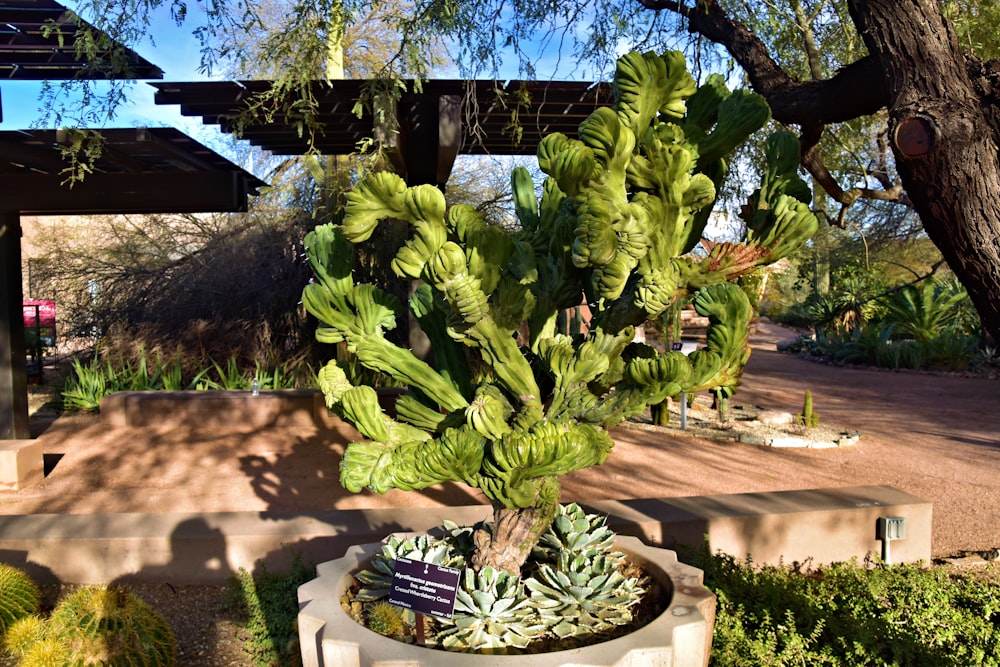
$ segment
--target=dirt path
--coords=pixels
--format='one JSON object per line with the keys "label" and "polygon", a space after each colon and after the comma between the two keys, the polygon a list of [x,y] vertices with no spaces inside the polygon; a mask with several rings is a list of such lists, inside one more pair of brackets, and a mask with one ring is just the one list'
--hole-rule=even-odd
{"label": "dirt path", "polygon": [[[933,552],[935,556],[1000,547],[1000,382],[982,379],[834,368],[776,353],[774,342],[789,335],[789,331],[763,324],[754,338],[754,351],[734,402],[791,412],[800,410],[805,389],[811,390],[820,419],[863,434],[858,445],[839,449],[781,449],[697,439],[671,430],[652,431],[622,428],[615,431],[616,448],[605,465],[566,477],[563,499],[584,500],[680,496],[875,484],[890,484],[934,503]],[[463,505],[485,502],[478,492],[459,485],[442,485],[420,493],[348,494],[337,483],[339,459],[353,433],[271,429],[252,431],[238,424],[224,430],[194,427],[169,429],[109,428],[91,415],[60,417],[41,436],[52,470],[43,483],[19,492],[0,492],[0,514],[272,510],[308,511],[341,508]]]}

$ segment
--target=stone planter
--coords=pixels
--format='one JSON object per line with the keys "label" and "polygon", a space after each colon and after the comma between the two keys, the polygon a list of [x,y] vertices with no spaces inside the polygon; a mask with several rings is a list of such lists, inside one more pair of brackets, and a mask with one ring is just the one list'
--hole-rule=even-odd
{"label": "stone planter", "polygon": [[298,588],[299,609],[298,626],[304,667],[565,667],[584,665],[591,667],[705,667],[708,663],[715,612],[715,595],[702,585],[703,571],[678,562],[674,551],[644,545],[637,538],[620,536],[615,545],[645,567],[650,575],[672,592],[669,607],[653,622],[628,635],[587,647],[535,655],[497,656],[446,652],[404,643],[384,637],[356,623],[341,607],[341,595],[351,583],[353,573],[364,567],[382,545],[372,544],[351,547],[343,558],[319,564],[317,570],[318,577]]}

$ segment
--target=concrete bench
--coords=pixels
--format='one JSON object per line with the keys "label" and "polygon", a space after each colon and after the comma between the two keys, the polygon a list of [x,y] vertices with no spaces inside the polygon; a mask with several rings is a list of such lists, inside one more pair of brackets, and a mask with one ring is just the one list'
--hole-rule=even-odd
{"label": "concrete bench", "polygon": [[44,461],[41,443],[35,440],[0,440],[0,490],[20,490],[27,486],[41,481],[44,476]]}
{"label": "concrete bench", "polygon": [[[275,572],[288,567],[293,552],[314,563],[339,558],[351,545],[378,542],[391,532],[423,532],[440,525],[445,518],[466,526],[488,517],[487,505],[409,509],[344,510],[304,513],[255,512],[0,516],[0,560],[26,569],[41,581],[56,580],[74,583],[103,583],[126,580],[167,581],[173,583],[223,583],[236,568],[255,569],[261,561]],[[658,499],[602,501],[589,504],[587,509],[608,515],[611,528],[657,546],[700,545],[707,536],[709,549],[772,564],[810,561],[816,565],[882,554],[876,528],[880,516],[902,517],[906,523],[906,538],[892,542],[892,562],[929,562],[931,557],[931,504],[890,486],[857,487]]]}
{"label": "concrete bench", "polygon": [[[649,543],[663,546],[707,544],[713,553],[720,551],[741,558],[750,556],[754,562],[774,564],[810,561],[814,565],[841,562],[871,554],[895,562],[931,562],[932,503],[890,486],[879,485],[659,499],[644,499],[594,502],[593,506],[610,515],[609,524],[620,533],[636,535]],[[880,518],[903,519],[905,538],[890,541],[888,552],[879,530]]]}

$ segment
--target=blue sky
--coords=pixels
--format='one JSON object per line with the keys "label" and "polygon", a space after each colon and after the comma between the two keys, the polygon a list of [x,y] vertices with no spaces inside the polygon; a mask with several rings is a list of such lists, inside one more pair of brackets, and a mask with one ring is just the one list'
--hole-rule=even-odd
{"label": "blue sky", "polygon": [[[164,70],[164,80],[184,81],[208,79],[197,73],[199,46],[196,39],[190,34],[190,26],[178,28],[164,11],[154,22],[156,45],[145,43],[135,49],[140,55]],[[38,107],[38,95],[42,86],[41,82],[21,81],[1,81],[0,86],[3,99],[3,118],[0,129],[21,129],[29,127],[39,118]],[[172,125],[174,120],[180,117],[179,113],[169,114],[167,107],[158,107],[153,104],[154,89],[144,82],[136,82],[133,88],[133,103],[121,109],[113,125],[125,127],[144,124]],[[61,4],[75,10],[76,3],[71,0],[61,0]]]}

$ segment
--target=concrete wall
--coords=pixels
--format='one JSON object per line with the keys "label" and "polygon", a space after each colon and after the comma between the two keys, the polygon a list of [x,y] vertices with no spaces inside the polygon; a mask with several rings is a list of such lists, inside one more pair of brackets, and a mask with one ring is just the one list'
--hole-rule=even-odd
{"label": "concrete wall", "polygon": [[[0,560],[25,569],[40,582],[103,583],[134,580],[164,581],[176,584],[223,582],[237,568],[255,569],[261,561],[274,571],[289,566],[293,550],[314,563],[339,557],[352,545],[379,541],[390,532],[427,531],[447,519],[466,525],[486,518],[484,506],[418,509],[332,511],[306,514],[257,512],[0,516]],[[636,536],[653,545],[701,544],[707,536],[709,548],[763,563],[810,561],[815,565],[882,553],[882,542],[876,538],[876,521],[883,516],[904,517],[907,538],[890,543],[893,563],[931,560],[931,504],[889,486],[843,488],[679,498],[594,502],[588,509],[609,515],[609,524],[620,533]]]}

